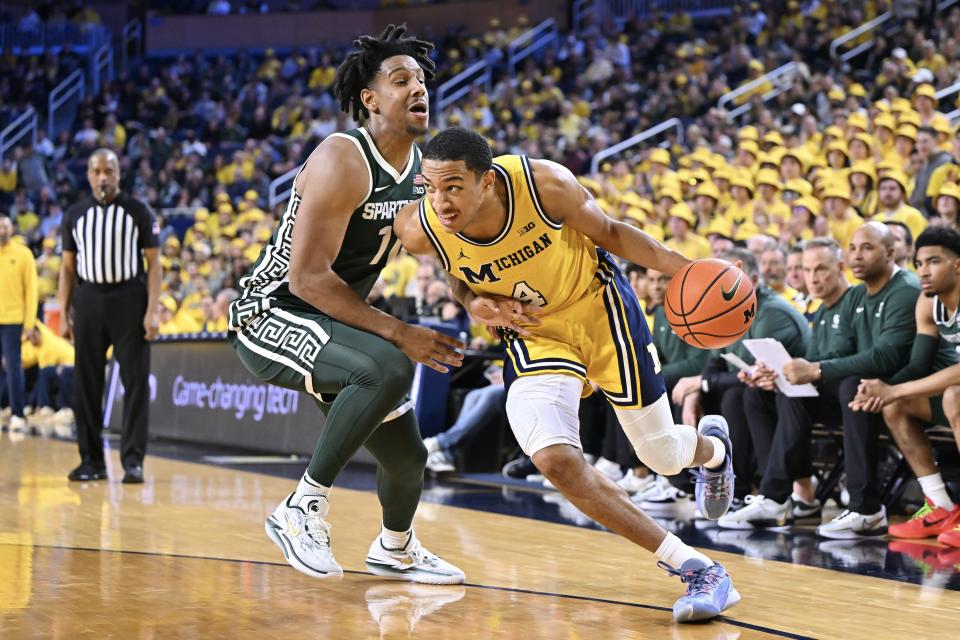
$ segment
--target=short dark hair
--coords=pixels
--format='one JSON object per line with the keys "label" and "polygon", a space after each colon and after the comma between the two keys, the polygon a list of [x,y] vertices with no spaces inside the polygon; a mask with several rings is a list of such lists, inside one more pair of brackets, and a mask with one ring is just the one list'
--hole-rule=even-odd
{"label": "short dark hair", "polygon": [[452,127],[440,132],[430,140],[423,152],[423,159],[443,161],[464,161],[469,170],[479,175],[491,169],[492,165],[492,152],[489,145],[484,137],[472,130],[461,127]]}
{"label": "short dark hair", "polygon": [[759,265],[757,260],[753,253],[746,249],[740,248],[735,248],[725,251],[719,258],[734,263],[739,259],[742,263],[742,269],[750,278],[759,277]]}
{"label": "short dark hair", "polygon": [[900,221],[896,220],[887,220],[883,223],[888,226],[895,226],[903,229],[906,235],[905,241],[908,246],[912,246],[914,242],[913,234],[909,227],[904,223]]}
{"label": "short dark hair", "polygon": [[629,278],[634,272],[646,275],[648,270],[647,267],[634,263],[628,263],[625,269],[625,273]]}
{"label": "short dark hair", "polygon": [[801,254],[803,253],[804,247],[802,243],[796,243],[789,246],[788,251],[788,255]]}
{"label": "short dark hair", "polygon": [[950,227],[938,226],[930,226],[917,237],[915,248],[917,252],[921,247],[933,246],[939,246],[959,257],[960,257],[960,232]]}
{"label": "short dark hair", "polygon": [[362,90],[369,87],[379,70],[381,64],[385,59],[399,55],[411,56],[423,70],[426,80],[434,79],[435,62],[428,55],[434,48],[433,43],[410,36],[403,37],[407,29],[406,25],[390,25],[386,27],[379,38],[368,35],[361,35],[353,44],[358,50],[349,53],[337,70],[334,82],[334,94],[340,102],[341,110],[359,121],[369,119],[369,112],[363,105],[360,96]]}
{"label": "short dark hair", "polygon": [[926,125],[917,128],[917,134],[923,133],[927,134],[936,139],[938,135],[936,131],[933,127]]}

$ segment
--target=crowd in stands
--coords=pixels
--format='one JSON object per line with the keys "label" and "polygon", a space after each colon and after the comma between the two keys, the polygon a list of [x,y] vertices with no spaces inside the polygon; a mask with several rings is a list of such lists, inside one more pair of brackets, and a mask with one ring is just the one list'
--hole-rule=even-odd
{"label": "crowd in stands", "polygon": [[[744,3],[728,18],[704,26],[682,13],[628,21],[621,30],[602,26],[562,35],[558,46],[526,61],[512,78],[500,72],[490,92],[477,88],[442,115],[445,125],[471,126],[490,138],[496,154],[519,153],[556,160],[572,170],[609,216],[638,227],[690,257],[740,259],[757,286],[769,321],[756,323],[749,337],[779,337],[793,356],[810,356],[809,322],[825,299],[809,287],[802,265],[804,245],[843,252],[848,267],[866,221],[883,221],[895,249],[895,273],[909,279],[914,240],[929,226],[960,227],[960,136],[947,116],[956,94],[939,100],[936,93],[960,80],[960,9],[899,23],[898,31],[878,37],[864,57],[845,65],[830,58],[830,41],[891,7],[885,0],[852,3],[821,0],[784,2]],[[284,203],[271,208],[266,200],[269,181],[299,166],[315,145],[333,132],[355,126],[337,107],[330,90],[341,50],[316,48],[284,54],[190,57],[148,62],[81,103],[76,126],[52,141],[40,135],[36,145],[19,148],[0,168],[0,207],[14,219],[22,238],[39,256],[41,299],[49,299],[56,287],[58,224],[64,208],[85,188],[83,166],[92,148],[115,147],[122,161],[123,189],[147,201],[160,214],[164,285],[162,334],[225,331],[225,307],[271,233]],[[631,282],[648,313],[679,422],[692,423],[702,411],[742,412],[749,385],[707,352],[681,349],[658,313],[667,277],[631,266]],[[387,268],[370,301],[401,316],[431,317],[459,324],[478,348],[490,343],[454,302],[436,264],[402,255]],[[583,438],[598,464],[650,509],[679,504],[691,489],[684,482],[653,478],[632,455],[595,395],[584,403],[584,423],[600,430],[597,438]],[[52,83],[76,63],[68,52],[29,60],[0,60],[0,102],[39,105]],[[454,30],[437,39],[438,83],[483,57],[496,62],[503,46],[529,25],[492,23],[483,35]],[[599,151],[671,116],[684,120],[684,137],[669,133],[663,143],[634,147],[590,173],[590,159]],[[762,82],[733,105],[750,105],[740,119],[717,107],[720,96],[787,62],[797,63],[791,86],[765,103],[771,85]],[[742,457],[736,498],[746,500],[763,475],[767,445],[757,444],[749,424],[733,425],[736,450],[756,452]],[[455,437],[429,442],[434,469],[450,470],[469,438],[462,423]],[[795,507],[820,513],[814,486],[808,474],[791,478]],[[479,406],[495,413],[501,393],[488,393],[470,403],[472,421]],[[852,509],[876,510],[875,498],[857,486]],[[837,276],[855,285],[872,272],[848,268]]]}

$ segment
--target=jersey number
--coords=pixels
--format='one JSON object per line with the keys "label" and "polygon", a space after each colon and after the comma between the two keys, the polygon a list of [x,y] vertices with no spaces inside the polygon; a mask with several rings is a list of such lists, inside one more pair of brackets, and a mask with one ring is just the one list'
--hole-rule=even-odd
{"label": "jersey number", "polygon": [[511,297],[520,301],[526,304],[530,304],[538,307],[542,307],[546,306],[547,302],[543,295],[538,291],[530,287],[525,281],[516,283]]}
{"label": "jersey number", "polygon": [[[390,244],[393,239],[392,227],[388,226],[382,228],[378,234],[383,237],[380,246],[376,254],[369,264],[374,265],[378,264],[383,256],[387,253]],[[403,245],[397,240],[389,250],[389,254],[387,260],[388,263],[396,258],[401,250]]]}
{"label": "jersey number", "polygon": [[654,365],[654,373],[658,375],[661,371],[661,365],[657,349],[653,342],[647,344],[647,349],[650,355]]}

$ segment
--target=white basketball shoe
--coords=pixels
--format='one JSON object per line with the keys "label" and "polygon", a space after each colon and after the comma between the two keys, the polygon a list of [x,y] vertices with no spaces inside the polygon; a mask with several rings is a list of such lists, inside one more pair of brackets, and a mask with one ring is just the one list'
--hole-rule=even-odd
{"label": "white basketball shoe", "polygon": [[379,534],[370,546],[365,564],[373,574],[383,577],[421,583],[442,585],[463,583],[465,579],[463,571],[430,552],[421,545],[412,530],[406,545],[400,549],[385,549]]}
{"label": "white basketball shoe", "polygon": [[330,542],[330,525],[324,519],[330,506],[325,498],[317,496],[303,496],[298,504],[294,502],[294,491],[283,501],[266,520],[265,531],[281,550],[288,563],[294,568],[307,575],[320,578],[339,577],[343,576],[343,570],[333,557]]}

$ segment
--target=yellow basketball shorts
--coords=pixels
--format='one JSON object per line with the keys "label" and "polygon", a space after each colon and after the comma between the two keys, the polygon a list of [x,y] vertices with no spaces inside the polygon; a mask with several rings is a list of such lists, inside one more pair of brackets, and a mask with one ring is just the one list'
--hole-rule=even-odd
{"label": "yellow basketball shorts", "polygon": [[[517,377],[544,374],[567,374],[598,385],[610,402],[620,408],[637,408],[650,405],[665,393],[658,356],[645,318],[638,302],[625,277],[605,252],[599,251],[600,260],[596,278],[582,299],[555,314],[541,316],[542,325],[530,328],[534,335],[528,338],[512,337],[507,341],[507,358],[503,379],[507,385]],[[589,387],[585,387],[585,395],[589,395]]]}

